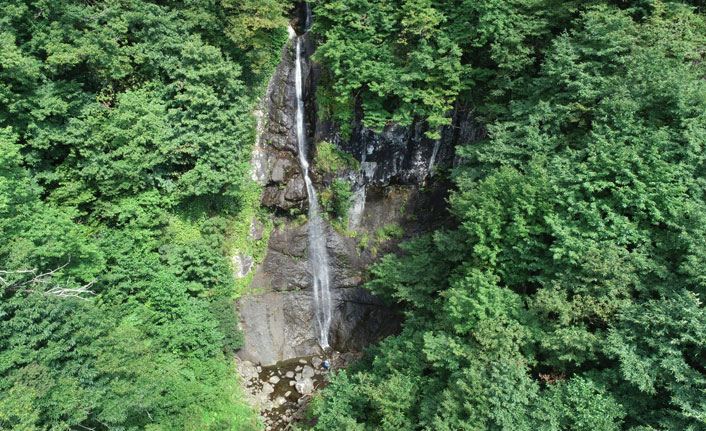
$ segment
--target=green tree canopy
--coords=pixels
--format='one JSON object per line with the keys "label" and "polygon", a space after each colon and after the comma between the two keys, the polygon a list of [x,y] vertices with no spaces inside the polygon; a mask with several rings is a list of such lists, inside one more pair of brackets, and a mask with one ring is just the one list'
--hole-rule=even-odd
{"label": "green tree canopy", "polygon": [[[459,228],[443,230],[407,243],[401,256],[387,256],[373,268],[369,288],[382,298],[402,305],[407,319],[402,333],[369,350],[360,365],[335,377],[313,410],[321,419],[315,429],[492,430],[704,430],[706,361],[703,346],[703,283],[705,199],[703,146],[706,140],[706,72],[703,61],[706,32],[702,17],[683,5],[669,2],[635,5],[562,6],[536,2],[532,6],[544,11],[529,28],[546,29],[545,17],[576,16],[563,30],[533,40],[526,55],[508,61],[513,65],[483,84],[476,80],[473,91],[491,91],[479,111],[485,112],[490,137],[475,144],[459,143],[458,152],[464,162],[453,172],[457,187],[449,202]],[[502,95],[492,93],[494,79],[508,79]],[[537,71],[522,60],[541,54]],[[473,41],[479,29],[471,25],[464,33]],[[525,10],[508,3],[504,10],[514,13]],[[487,37],[501,37],[487,26]],[[502,108],[487,103],[508,100]],[[490,52],[503,52],[495,41]]]}

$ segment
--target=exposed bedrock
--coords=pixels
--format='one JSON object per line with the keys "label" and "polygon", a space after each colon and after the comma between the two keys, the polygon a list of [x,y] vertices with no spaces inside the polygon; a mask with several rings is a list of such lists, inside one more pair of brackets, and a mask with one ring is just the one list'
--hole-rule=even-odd
{"label": "exposed bedrock", "polygon": [[[255,270],[251,286],[255,293],[240,300],[240,308],[242,327],[245,333],[245,343],[239,354],[240,358],[264,365],[269,365],[293,357],[321,354],[317,343],[312,308],[312,276],[306,250],[307,244],[307,224],[283,223],[271,233],[266,255],[263,261]],[[359,287],[363,280],[365,268],[371,260],[366,252],[360,252],[355,241],[328,227],[327,232],[327,247],[331,260],[334,318],[330,334],[332,347],[340,351],[354,351],[397,331],[401,318],[366,290]]]}
{"label": "exposed bedrock", "polygon": [[[359,160],[360,170],[323,175],[313,164],[313,178],[320,193],[324,192],[336,176],[353,183],[354,204],[350,211],[347,232],[339,231],[328,225],[326,232],[332,277],[334,316],[330,333],[332,348],[341,351],[357,350],[399,330],[401,317],[360,286],[366,281],[367,267],[386,252],[394,251],[401,237],[409,237],[432,229],[445,214],[444,187],[434,187],[440,182],[435,173],[454,164],[455,146],[475,142],[484,132],[474,124],[471,111],[458,104],[451,114],[452,125],[442,128],[440,140],[425,137],[426,125],[420,122],[409,127],[391,125],[378,133],[364,127],[358,121],[349,139],[343,139],[331,123],[317,118],[314,99],[319,70],[308,58],[315,47],[305,34],[302,69],[307,117],[305,121],[309,142],[308,159],[314,159],[317,144],[324,141],[330,142]],[[241,324],[245,334],[245,345],[238,355],[243,359],[264,365],[295,357],[316,355],[321,352],[316,340],[311,288],[312,277],[307,254],[307,227],[306,223],[307,195],[298,159],[296,129],[296,98],[294,80],[293,47],[291,43],[282,49],[282,60],[271,80],[263,105],[258,144],[252,156],[252,176],[263,186],[262,205],[273,209],[276,227],[270,236],[265,257],[261,264],[253,265],[252,294],[240,299]],[[396,227],[396,236],[380,235],[380,230]]]}

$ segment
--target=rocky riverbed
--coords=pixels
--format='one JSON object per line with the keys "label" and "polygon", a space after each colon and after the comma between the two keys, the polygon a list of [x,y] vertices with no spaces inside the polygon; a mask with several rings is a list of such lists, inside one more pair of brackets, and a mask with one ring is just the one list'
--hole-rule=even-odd
{"label": "rocky riverbed", "polygon": [[[346,353],[332,352],[326,355],[299,357],[279,362],[271,366],[260,366],[245,360],[237,360],[238,370],[243,379],[242,384],[249,402],[254,408],[258,410],[267,431],[285,431],[291,424],[303,419],[303,414],[313,394],[326,386],[330,371],[346,368],[351,362],[360,357],[360,353],[350,352]],[[324,360],[329,360],[331,365],[330,370],[326,370],[323,366]]]}

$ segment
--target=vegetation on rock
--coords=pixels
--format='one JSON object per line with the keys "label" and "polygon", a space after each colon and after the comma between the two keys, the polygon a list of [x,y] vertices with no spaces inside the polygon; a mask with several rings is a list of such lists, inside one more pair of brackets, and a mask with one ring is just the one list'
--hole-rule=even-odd
{"label": "vegetation on rock", "polygon": [[314,164],[316,168],[326,174],[332,174],[334,175],[348,171],[356,171],[359,167],[359,162],[351,155],[341,150],[333,144],[325,141],[316,144],[316,153],[314,159]]}
{"label": "vegetation on rock", "polygon": [[335,178],[329,187],[321,193],[321,203],[322,207],[334,220],[343,221],[345,227],[349,210],[353,204],[352,199],[353,194],[351,190],[352,184],[345,180],[339,178]]}

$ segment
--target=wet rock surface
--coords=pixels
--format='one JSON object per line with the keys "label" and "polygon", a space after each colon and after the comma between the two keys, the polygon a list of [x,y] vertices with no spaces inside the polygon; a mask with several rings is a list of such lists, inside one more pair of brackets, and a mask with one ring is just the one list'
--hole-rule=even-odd
{"label": "wet rock surface", "polygon": [[[269,292],[240,300],[241,325],[245,335],[244,346],[238,353],[239,358],[265,366],[294,357],[314,355],[320,355],[322,351],[317,342],[312,309],[313,300],[310,289],[290,292]],[[391,334],[398,332],[401,322],[401,317],[364,289],[357,288],[334,289],[332,296],[334,307],[334,318],[330,334],[332,344],[336,349],[344,351],[358,350]]]}
{"label": "wet rock surface", "polygon": [[[316,338],[311,287],[312,277],[307,252],[307,225],[284,222],[271,233],[266,255],[262,263],[255,268],[251,286],[253,294],[240,299],[241,326],[245,334],[245,344],[238,353],[239,357],[263,365],[270,365],[287,358],[321,354]],[[431,215],[427,203],[412,188],[383,191],[372,190],[357,233],[371,237],[368,248],[361,247],[359,238],[353,238],[327,226],[327,247],[332,268],[332,283],[333,320],[330,334],[332,346],[339,351],[358,350],[398,331],[402,319],[395,312],[360,286],[366,279],[367,266],[388,250],[393,250],[396,239],[376,243],[375,232],[383,227],[400,223],[412,235],[417,233],[416,220],[405,226],[405,215],[411,208]]]}
{"label": "wet rock surface", "polygon": [[[261,112],[258,141],[252,157],[252,177],[264,187],[261,203],[265,206],[288,211],[295,208],[302,210],[306,207],[306,194],[304,182],[297,158],[296,113],[296,98],[294,81],[292,44],[290,43],[282,48],[282,59],[270,80]],[[307,54],[302,64],[303,74],[310,76],[311,63]],[[313,45],[306,35],[304,46],[307,53],[313,51]],[[307,94],[307,105],[313,105],[313,94]],[[306,85],[306,90],[311,89],[312,85]]]}
{"label": "wet rock surface", "polygon": [[[341,354],[337,352],[330,352],[324,355],[300,357],[294,358],[265,367],[260,367],[249,361],[243,360],[237,360],[237,369],[242,378],[242,385],[249,403],[259,412],[267,431],[278,431],[285,430],[292,423],[300,420],[312,394],[326,386],[330,371],[346,368],[355,360],[362,356],[358,353],[351,353]],[[326,370],[323,366],[323,360],[328,360],[330,364],[330,370]]]}
{"label": "wet rock surface", "polygon": [[[305,34],[302,73],[304,79],[305,127],[309,142],[308,159],[313,161],[318,143],[327,141],[353,156],[361,166],[355,171],[329,173],[319,170],[313,162],[311,170],[316,189],[321,197],[336,177],[351,182],[355,200],[346,227],[326,225],[327,250],[330,257],[334,311],[330,335],[332,347],[341,351],[358,350],[399,330],[401,317],[361,287],[366,280],[369,265],[386,253],[400,251],[395,247],[400,241],[436,228],[446,216],[444,191],[448,185],[438,173],[454,164],[456,142],[472,142],[483,137],[484,131],[475,124],[471,110],[459,103],[450,115],[450,125],[441,130],[438,139],[428,138],[426,125],[421,121],[407,127],[390,124],[379,132],[363,127],[359,118],[349,138],[344,139],[332,123],[316,116],[315,94],[321,71],[309,58],[314,49],[312,41]],[[321,351],[316,340],[311,286],[312,276],[308,256],[306,213],[307,195],[299,162],[296,129],[296,99],[293,44],[289,43],[282,49],[282,60],[270,82],[262,111],[258,142],[252,161],[252,175],[263,187],[261,205],[271,208],[276,228],[271,233],[265,257],[261,264],[253,265],[242,258],[237,267],[253,272],[250,294],[240,299],[241,326],[245,333],[245,345],[238,354],[241,359],[268,366],[292,357],[321,355]],[[299,6],[296,21],[300,27],[304,19]]]}

